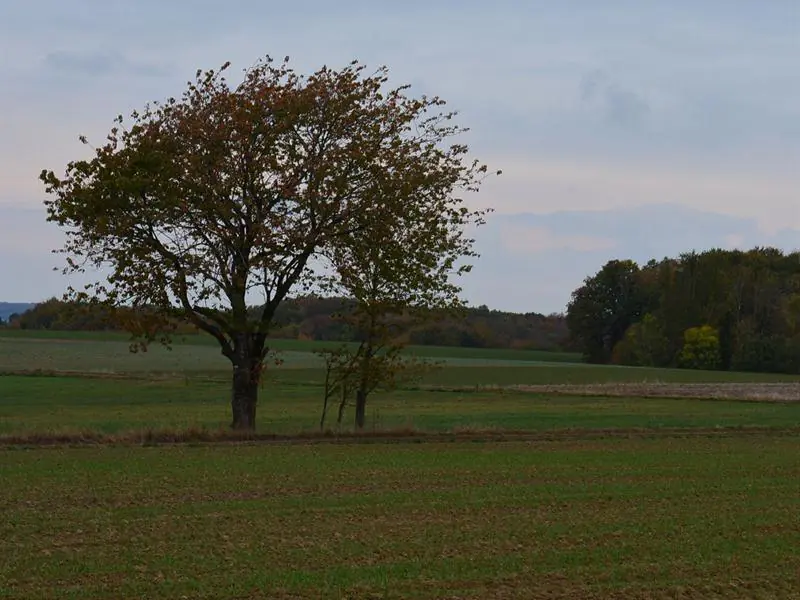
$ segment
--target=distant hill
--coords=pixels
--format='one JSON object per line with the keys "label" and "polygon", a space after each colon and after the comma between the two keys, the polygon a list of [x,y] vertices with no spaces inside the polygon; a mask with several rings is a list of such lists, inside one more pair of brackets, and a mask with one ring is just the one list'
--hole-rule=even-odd
{"label": "distant hill", "polygon": [[16,303],[0,302],[0,319],[7,321],[12,314],[21,314],[35,306],[33,303]]}

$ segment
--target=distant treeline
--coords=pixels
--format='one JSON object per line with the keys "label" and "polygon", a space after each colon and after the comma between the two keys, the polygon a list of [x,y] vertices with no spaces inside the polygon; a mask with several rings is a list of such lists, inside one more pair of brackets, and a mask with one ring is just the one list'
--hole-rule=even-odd
{"label": "distant treeline", "polygon": [[800,253],[785,254],[775,248],[757,248],[749,251],[712,250],[701,253],[688,253],[674,259],[651,261],[642,267],[629,260],[612,260],[574,292],[567,313],[567,321],[573,339],[589,362],[650,366],[671,366],[705,369],[800,373]]}
{"label": "distant treeline", "polygon": [[[477,308],[467,308],[460,317],[444,313],[421,324],[402,328],[404,341],[411,344],[425,345],[523,349],[558,351],[570,350],[568,331],[564,315],[521,314],[491,310],[484,306]],[[338,315],[352,309],[353,301],[341,298],[304,297],[285,300],[278,310],[270,336],[275,338],[331,341],[353,341],[355,333]],[[118,328],[119,319],[103,307],[65,302],[57,299],[50,299],[10,318],[7,327],[22,329],[43,329],[69,331],[112,331]],[[179,333],[196,333],[194,326],[179,323]]]}

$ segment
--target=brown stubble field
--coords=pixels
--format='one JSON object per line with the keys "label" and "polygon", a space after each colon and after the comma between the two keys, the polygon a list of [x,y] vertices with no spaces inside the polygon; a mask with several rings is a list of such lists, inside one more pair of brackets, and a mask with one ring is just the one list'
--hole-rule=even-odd
{"label": "brown stubble field", "polygon": [[[504,391],[514,391],[543,394],[578,396],[645,398],[684,398],[702,400],[723,400],[790,403],[800,402],[800,382],[735,382],[720,381],[715,383],[644,382],[632,383],[626,382],[591,384],[553,384],[515,385],[499,387]],[[449,389],[468,389],[455,387]]]}

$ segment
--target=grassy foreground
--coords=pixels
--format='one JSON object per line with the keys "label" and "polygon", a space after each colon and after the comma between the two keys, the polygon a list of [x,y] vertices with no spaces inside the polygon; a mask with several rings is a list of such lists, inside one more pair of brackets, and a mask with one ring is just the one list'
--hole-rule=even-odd
{"label": "grassy foreground", "polygon": [[800,588],[800,527],[797,485],[800,445],[791,437],[748,438],[642,439],[497,444],[293,446],[241,446],[22,450],[4,452],[0,467],[0,504],[5,508],[0,528],[0,598],[60,598],[690,598],[793,598]]}
{"label": "grassy foreground", "polygon": [[[411,429],[429,432],[492,429],[540,431],[564,429],[770,427],[800,427],[800,402],[779,403],[677,398],[594,397],[544,394],[479,388],[452,391],[406,390],[388,394],[375,394],[368,406],[368,430]],[[221,381],[145,380],[122,380],[74,377],[2,376],[0,380],[0,438],[9,435],[96,432],[107,434],[164,429],[180,430],[189,428],[215,430],[226,427],[229,422],[229,384]],[[265,386],[258,412],[258,429],[263,432],[291,434],[318,430],[322,403],[320,386],[279,381]],[[352,413],[345,414],[344,430],[349,429]],[[327,427],[336,428],[333,415],[327,422]]]}
{"label": "grassy foreground", "polygon": [[[122,338],[0,338],[0,599],[198,598],[796,598],[800,596],[800,493],[800,403],[795,400],[798,377],[588,366],[530,353],[427,350],[446,364],[419,384],[388,394],[375,394],[368,406],[368,430],[411,429],[435,435],[371,445],[345,436],[332,443],[283,442],[202,444],[228,425],[229,371],[214,347],[198,343],[131,356]],[[258,411],[258,430],[289,435],[318,429],[322,374],[311,345],[284,347],[285,365],[268,373]],[[683,397],[629,397],[657,382],[719,386],[781,381],[783,401],[740,401]],[[147,433],[191,430],[205,433],[184,444],[142,445]],[[524,386],[611,383],[615,391],[588,396]],[[112,444],[37,446],[43,440],[83,440],[84,431]],[[527,431],[520,437],[494,435],[507,431]],[[463,432],[482,432],[465,443]]]}

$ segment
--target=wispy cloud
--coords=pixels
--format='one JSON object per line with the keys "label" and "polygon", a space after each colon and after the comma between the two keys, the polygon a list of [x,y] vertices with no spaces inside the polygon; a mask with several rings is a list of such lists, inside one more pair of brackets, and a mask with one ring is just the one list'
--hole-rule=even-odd
{"label": "wispy cloud", "polygon": [[553,232],[544,227],[533,226],[509,225],[504,228],[502,243],[505,249],[516,255],[527,256],[540,253],[557,252],[565,250],[580,252],[593,252],[601,250],[608,250],[616,247],[617,242],[611,238],[580,233],[574,234]]}
{"label": "wispy cloud", "polygon": [[764,231],[769,232],[788,227],[800,228],[800,177],[780,170],[740,171],[684,165],[663,165],[631,158],[625,166],[612,161],[558,160],[542,156],[531,156],[528,160],[509,156],[491,158],[490,163],[502,167],[504,175],[488,182],[484,190],[469,200],[476,205],[491,205],[500,213],[546,213],[562,210],[594,211],[669,203],[686,206],[709,212],[754,219]]}
{"label": "wispy cloud", "polygon": [[579,86],[580,98],[584,104],[599,110],[607,122],[626,127],[636,126],[642,123],[650,111],[650,107],[643,95],[611,79],[609,75],[603,70],[595,70],[582,77]]}
{"label": "wispy cloud", "polygon": [[43,60],[45,68],[52,72],[65,76],[74,75],[103,76],[111,74],[146,76],[164,76],[170,74],[171,70],[167,65],[131,60],[121,53],[114,51],[79,52],[59,50],[47,54]]}

